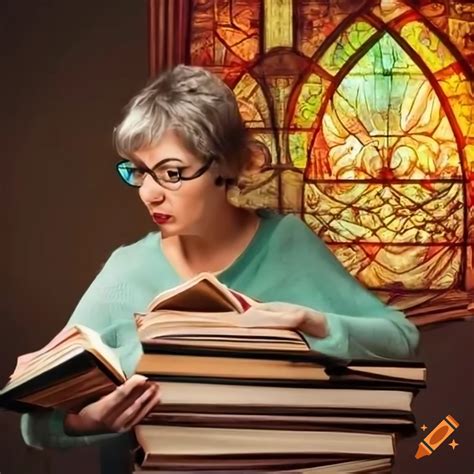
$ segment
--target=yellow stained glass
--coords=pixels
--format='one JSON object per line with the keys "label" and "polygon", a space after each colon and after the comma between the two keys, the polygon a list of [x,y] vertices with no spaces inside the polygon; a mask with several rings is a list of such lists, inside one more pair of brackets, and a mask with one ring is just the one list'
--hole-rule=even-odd
{"label": "yellow stained glass", "polygon": [[438,82],[447,98],[452,109],[461,133],[465,136],[469,136],[472,126],[474,118],[474,105],[473,84],[461,73],[457,73],[449,70],[449,74],[437,75]]}
{"label": "yellow stained glass", "polygon": [[305,188],[305,217],[313,216],[308,222],[316,233],[327,242],[362,242],[382,244],[395,243],[400,244],[413,243],[428,244],[444,243],[457,244],[462,243],[464,226],[463,221],[464,198],[462,184],[445,182],[414,184],[394,184],[390,185],[355,182],[338,184],[328,183],[308,184]]}
{"label": "yellow stained glass", "polygon": [[293,4],[292,0],[264,0],[264,8],[265,34],[264,41],[265,51],[267,52],[276,47],[291,47],[293,43]]}
{"label": "yellow stained glass", "polygon": [[445,290],[458,286],[460,282],[460,272],[462,257],[462,247],[436,246],[432,247],[424,246],[377,246],[332,244],[328,245],[335,255],[348,270],[366,286],[374,289],[419,290],[429,288],[436,290]]}
{"label": "yellow stained glass", "polygon": [[[473,26],[472,13],[469,15],[461,15],[460,17],[450,18],[446,22],[448,26],[444,28],[448,30],[450,40],[465,57],[469,57],[474,51],[474,41],[472,36],[474,27]],[[462,8],[462,4],[458,6]]]}
{"label": "yellow stained glass", "polygon": [[270,128],[270,113],[267,102],[264,96],[260,86],[250,74],[245,74],[234,88],[234,92],[236,96],[242,117],[247,127],[253,128],[257,127],[266,128]]}
{"label": "yellow stained glass", "polygon": [[[467,165],[467,170],[466,170],[469,174],[469,179],[474,179],[474,141],[473,139],[473,143],[466,145],[464,152]],[[473,204],[474,206],[474,201]]]}
{"label": "yellow stained glass", "polygon": [[418,21],[412,21],[402,27],[400,33],[402,38],[404,38],[409,44],[421,57],[433,73],[448,67],[457,61],[444,44],[428,29],[426,25]]}

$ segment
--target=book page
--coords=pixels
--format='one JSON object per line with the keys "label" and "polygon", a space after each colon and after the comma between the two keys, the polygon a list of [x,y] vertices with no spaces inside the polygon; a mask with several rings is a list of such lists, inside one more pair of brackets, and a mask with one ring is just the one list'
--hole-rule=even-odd
{"label": "book page", "polygon": [[[217,312],[234,311],[240,313],[245,312],[242,304],[234,294],[212,274],[204,272],[176,287],[161,293],[154,298],[148,307],[148,311],[155,311],[159,309],[166,309],[184,311]],[[252,300],[249,298],[241,295],[249,305]]]}

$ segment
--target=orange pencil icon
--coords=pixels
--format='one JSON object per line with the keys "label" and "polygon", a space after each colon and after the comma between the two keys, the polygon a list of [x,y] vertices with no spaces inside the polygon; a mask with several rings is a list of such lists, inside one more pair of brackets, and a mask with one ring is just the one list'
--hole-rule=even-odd
{"label": "orange pencil icon", "polygon": [[459,424],[451,415],[447,415],[419,444],[415,456],[416,459],[431,455],[459,426]]}

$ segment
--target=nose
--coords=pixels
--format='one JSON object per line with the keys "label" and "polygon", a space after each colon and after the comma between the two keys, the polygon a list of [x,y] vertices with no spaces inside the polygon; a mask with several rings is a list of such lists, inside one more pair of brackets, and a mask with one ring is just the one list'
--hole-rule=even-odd
{"label": "nose", "polygon": [[151,176],[147,175],[144,180],[142,185],[139,189],[139,193],[141,198],[144,203],[160,203],[164,201],[165,197],[165,189],[156,182],[155,182]]}

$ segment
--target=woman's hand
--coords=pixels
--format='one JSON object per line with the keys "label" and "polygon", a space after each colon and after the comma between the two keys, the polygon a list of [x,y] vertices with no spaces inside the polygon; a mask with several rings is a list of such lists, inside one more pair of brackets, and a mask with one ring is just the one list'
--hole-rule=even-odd
{"label": "woman's hand", "polygon": [[328,335],[328,330],[326,317],[321,313],[310,308],[293,304],[280,302],[272,302],[270,303],[261,303],[253,306],[244,313],[239,320],[239,324],[245,327],[284,329],[288,329],[297,330],[314,337],[323,338]]}
{"label": "woman's hand", "polygon": [[64,427],[66,434],[75,436],[129,431],[134,425],[140,422],[159,401],[159,393],[158,384],[149,381],[146,377],[139,375],[134,375],[109,394],[83,408],[78,414],[67,414],[64,421]]}

